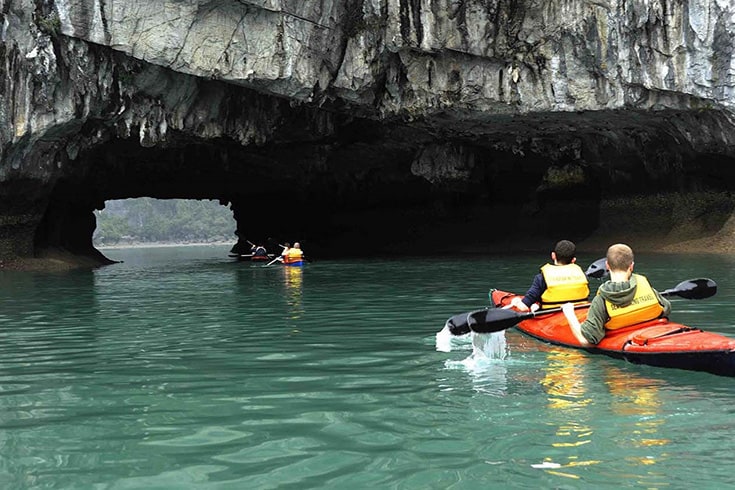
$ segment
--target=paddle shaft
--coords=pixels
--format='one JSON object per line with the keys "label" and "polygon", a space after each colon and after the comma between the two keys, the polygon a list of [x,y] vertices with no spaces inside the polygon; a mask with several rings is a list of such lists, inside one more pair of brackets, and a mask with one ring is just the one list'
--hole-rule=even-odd
{"label": "paddle shaft", "polygon": [[264,266],[265,267],[272,265],[272,264],[280,259],[280,256],[279,256],[275,258],[274,259]]}
{"label": "paddle shaft", "polygon": [[[521,321],[539,316],[561,312],[563,308],[559,307],[527,313],[520,313],[513,310],[497,309],[486,309],[473,311],[466,314],[455,315],[447,320],[446,325],[453,335],[463,335],[472,331],[479,333],[489,333],[504,330],[512,327]],[[677,296],[687,299],[703,299],[714,295],[717,290],[717,285],[712,279],[700,278],[681,282],[674,288],[659,293],[662,297],[671,296]],[[591,303],[575,305],[575,309],[580,308],[588,308]]]}
{"label": "paddle shaft", "polygon": [[[545,310],[539,310],[522,314],[518,313],[513,310],[499,309],[489,309],[472,312],[467,315],[467,324],[470,330],[477,333],[491,333],[511,328],[520,322],[529,319],[561,312],[562,307]],[[574,309],[589,308],[590,302],[583,304],[574,305]]]}

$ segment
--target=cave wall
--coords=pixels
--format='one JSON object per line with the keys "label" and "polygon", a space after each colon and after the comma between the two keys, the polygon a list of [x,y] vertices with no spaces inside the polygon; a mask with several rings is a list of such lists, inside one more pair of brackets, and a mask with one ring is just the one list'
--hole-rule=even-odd
{"label": "cave wall", "polygon": [[[607,204],[619,196],[731,191],[734,158],[735,6],[723,1],[536,1],[280,0],[178,1],[0,0],[0,60],[0,257],[29,256],[54,246],[92,255],[90,214],[108,199],[142,196],[212,198],[231,205],[242,229],[312,235],[334,248],[379,237],[404,248],[417,241],[441,243],[443,237],[470,236],[480,247],[514,236],[533,242],[534,236],[563,232],[584,239],[610,217]],[[522,218],[506,224],[500,237],[486,225],[509,212]],[[304,211],[296,222],[269,219],[296,208]],[[266,220],[250,213],[254,200],[270,211]],[[561,227],[555,217],[571,213],[578,219]]]}

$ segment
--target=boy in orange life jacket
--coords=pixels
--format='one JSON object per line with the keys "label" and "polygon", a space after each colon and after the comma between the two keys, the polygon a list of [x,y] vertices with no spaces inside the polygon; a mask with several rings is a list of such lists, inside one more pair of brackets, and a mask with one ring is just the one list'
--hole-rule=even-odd
{"label": "boy in orange life jacket", "polygon": [[580,324],[574,312],[573,303],[563,304],[562,309],[573,333],[582,345],[595,345],[601,341],[607,330],[617,329],[670,315],[671,303],[651,287],[645,276],[633,273],[634,257],[632,249],[624,244],[613,244],[607,251],[606,266],[610,271],[610,279],[601,285],[591,303],[586,320]]}
{"label": "boy in orange life jacket", "polygon": [[542,266],[540,273],[535,276],[531,286],[523,298],[517,297],[512,300],[511,306],[520,311],[529,311],[530,307],[536,303],[540,304],[542,308],[554,307],[570,301],[575,302],[587,300],[589,295],[588,281],[584,272],[575,262],[576,247],[574,243],[568,240],[562,240],[557,242],[551,254],[552,263]]}

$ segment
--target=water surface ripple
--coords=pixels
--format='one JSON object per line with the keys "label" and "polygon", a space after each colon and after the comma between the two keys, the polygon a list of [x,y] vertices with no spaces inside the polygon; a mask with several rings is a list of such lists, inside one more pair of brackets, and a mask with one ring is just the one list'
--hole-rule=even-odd
{"label": "water surface ripple", "polygon": [[[434,338],[448,316],[485,305],[489,287],[524,291],[544,257],[522,256],[313,262],[301,270],[230,262],[223,247],[178,247],[174,248],[113,250],[107,254],[125,262],[90,272],[20,274],[0,271],[0,484],[4,488],[193,488],[324,489],[369,488],[424,489],[633,487],[718,488],[732,483],[730,462],[735,438],[733,380],[706,374],[641,366],[542,344],[511,330],[503,334],[505,358],[473,358],[472,342],[453,338],[449,352],[437,351]],[[721,285],[717,296],[701,302],[676,301],[674,319],[735,337],[731,258],[663,255],[637,258],[636,265],[661,290],[693,277],[710,276]]]}

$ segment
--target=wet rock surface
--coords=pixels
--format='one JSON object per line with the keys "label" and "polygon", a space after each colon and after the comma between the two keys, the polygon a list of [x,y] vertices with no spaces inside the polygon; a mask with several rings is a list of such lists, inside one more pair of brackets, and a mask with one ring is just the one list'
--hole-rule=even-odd
{"label": "wet rock surface", "polygon": [[101,260],[92,245],[93,210],[103,208],[105,200],[134,197],[218,199],[232,207],[240,230],[251,236],[294,236],[325,255],[354,254],[548,249],[548,241],[564,236],[597,247],[608,241],[632,240],[640,247],[671,251],[701,248],[700,239],[720,240],[720,250],[729,252],[734,165],[735,13],[728,2],[554,2],[356,1],[343,2],[271,0],[216,2],[133,1],[118,2],[10,0],[2,3],[2,85],[0,95],[0,256],[9,265],[56,249]]}

